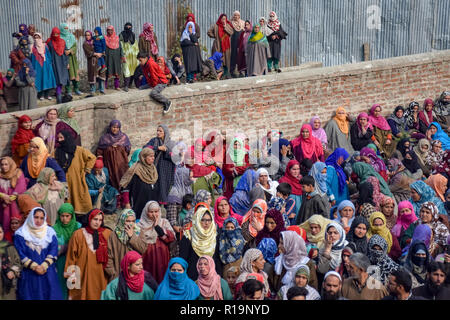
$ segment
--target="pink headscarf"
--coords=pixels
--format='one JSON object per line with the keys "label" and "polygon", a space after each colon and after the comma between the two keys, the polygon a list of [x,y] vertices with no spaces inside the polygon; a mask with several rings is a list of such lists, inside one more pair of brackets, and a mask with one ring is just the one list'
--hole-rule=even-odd
{"label": "pink headscarf", "polygon": [[[315,154],[317,159],[321,157],[323,154],[323,148],[321,143],[319,139],[318,139],[312,135],[312,129],[311,125],[307,124],[304,124],[301,129],[300,134],[299,141],[300,147],[302,151],[305,158],[313,158],[314,154]],[[303,137],[301,133],[304,129],[308,130],[310,135],[308,139],[303,139]]]}
{"label": "pink headscarf", "polygon": [[[403,201],[398,204],[398,215],[396,225],[393,227],[392,232],[396,237],[399,237],[401,233],[402,229],[407,230],[409,226],[413,223],[418,220],[414,211],[414,208],[412,204],[408,201]],[[409,215],[401,214],[401,210],[405,208],[409,208],[412,212]]]}
{"label": "pink headscarf", "polygon": [[215,201],[214,212],[214,220],[216,224],[219,228],[222,228],[224,223],[226,219],[220,216],[218,207],[220,203],[222,200],[226,200],[228,202],[230,210],[229,215],[227,218],[231,217],[236,219],[241,226],[243,218],[243,217],[238,214],[234,213],[232,208],[227,198],[223,196],[221,196]]}
{"label": "pink headscarf", "polygon": [[383,116],[375,117],[374,114],[375,109],[378,107],[382,110],[381,106],[378,104],[374,104],[370,110],[369,115],[369,120],[370,124],[382,130],[390,131],[391,129],[387,121]]}
{"label": "pink headscarf", "polygon": [[110,37],[107,32],[104,37],[105,39],[106,44],[109,49],[115,49],[119,48],[119,35],[118,37],[113,26],[111,25],[107,27],[107,30],[112,30],[113,32],[113,33]]}
{"label": "pink headscarf", "polygon": [[321,126],[319,129],[315,130],[314,128],[314,124],[315,120],[319,119],[321,121],[319,117],[317,116],[315,116],[311,118],[310,124],[312,128],[312,135],[321,141],[321,143],[327,145],[328,141],[327,140],[327,136],[325,131]]}
{"label": "pink headscarf", "polygon": [[[211,297],[215,300],[223,300],[223,296],[221,286],[221,277],[217,273],[215,269],[215,264],[213,258],[207,255],[199,257],[197,264],[197,270],[199,275],[198,277],[197,284],[200,290],[201,295],[206,298],[210,298]],[[202,259],[206,259],[208,263],[209,267],[209,271],[208,275],[204,276],[200,274],[199,264]]]}
{"label": "pink headscarf", "polygon": [[158,55],[158,53],[159,51],[154,38],[153,26],[154,25],[146,22],[143,26],[143,32],[139,35],[142,37],[144,37],[144,39],[150,42],[151,46],[151,53],[154,55]]}
{"label": "pink headscarf", "polygon": [[369,176],[366,181],[370,183],[372,185],[373,189],[373,195],[372,197],[375,204],[377,210],[380,210],[380,206],[386,196],[380,192],[380,184],[377,178],[373,176]]}
{"label": "pink headscarf", "polygon": [[360,131],[362,130],[360,122],[361,117],[362,118],[366,118],[368,120],[367,124],[365,128],[366,130],[369,129],[373,130],[373,127],[369,120],[369,115],[367,113],[363,112],[359,114],[357,118],[357,125]]}
{"label": "pink headscarf", "polygon": [[419,112],[419,119],[423,121],[426,125],[427,127],[433,122],[434,122],[434,113],[433,109],[431,111],[426,111],[426,106],[429,104],[433,105],[433,107],[434,109],[434,103],[432,99],[429,98],[424,101],[423,110]]}
{"label": "pink headscarf", "polygon": [[138,252],[134,251],[129,251],[124,257],[121,262],[120,266],[126,282],[129,289],[134,292],[139,293],[143,291],[144,285],[145,273],[143,269],[138,275],[131,276],[128,267],[142,257]]}

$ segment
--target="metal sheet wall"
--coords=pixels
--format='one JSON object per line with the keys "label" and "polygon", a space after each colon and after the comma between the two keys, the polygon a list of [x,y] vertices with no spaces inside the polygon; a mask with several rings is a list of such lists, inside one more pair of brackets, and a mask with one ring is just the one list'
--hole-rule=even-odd
{"label": "metal sheet wall", "polygon": [[[221,12],[227,13],[230,19],[235,9],[240,10],[242,18],[257,22],[261,16],[267,17],[271,9],[276,11],[283,27],[289,35],[287,41],[283,41],[282,58],[282,65],[287,66],[313,61],[320,61],[327,66],[363,61],[363,43],[370,43],[371,59],[378,59],[427,52],[434,50],[450,49],[450,1],[446,0],[258,0],[189,0],[183,1],[166,0],[0,0],[0,25],[2,32],[0,36],[0,69],[6,69],[9,65],[8,55],[12,48],[11,34],[17,30],[20,23],[35,24],[46,40],[53,26],[58,26],[63,21],[68,22],[78,38],[85,31],[99,25],[105,30],[107,25],[113,24],[118,34],[126,22],[132,22],[134,31],[139,35],[144,21],[154,23],[161,53],[165,54],[171,40],[178,34],[176,22],[179,12],[179,6],[184,2],[188,4],[194,13],[202,32],[201,42],[210,50],[213,40],[205,35],[209,27],[214,24]],[[367,8],[374,5],[379,6],[381,15],[381,29],[369,29],[366,22],[372,17]],[[81,48],[82,39],[78,39],[78,53],[81,67],[85,67],[85,60]]]}

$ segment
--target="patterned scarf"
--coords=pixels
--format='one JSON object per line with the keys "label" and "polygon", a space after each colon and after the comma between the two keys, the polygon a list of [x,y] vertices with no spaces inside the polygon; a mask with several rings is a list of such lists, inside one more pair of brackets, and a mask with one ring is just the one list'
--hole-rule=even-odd
{"label": "patterned scarf", "polygon": [[[130,238],[126,231],[125,230],[125,222],[129,217],[133,217],[136,218],[136,216],[135,212],[131,209],[126,209],[121,212],[121,213],[117,222],[116,226],[114,230],[120,242],[121,242],[126,245],[127,245],[130,239]],[[138,237],[141,231],[140,227],[135,223],[134,226],[134,232]]]}
{"label": "patterned scarf", "polygon": [[[222,228],[222,231],[219,236],[219,255],[222,262],[226,265],[234,262],[240,259],[242,256],[245,243],[245,239],[243,238],[242,231],[236,219],[232,217],[228,217],[225,221]],[[231,222],[235,228],[234,230],[226,230],[226,225]]]}

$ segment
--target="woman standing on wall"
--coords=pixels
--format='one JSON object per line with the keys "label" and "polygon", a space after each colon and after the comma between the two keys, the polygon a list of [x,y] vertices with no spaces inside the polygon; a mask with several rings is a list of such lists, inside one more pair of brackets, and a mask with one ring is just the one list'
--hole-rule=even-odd
{"label": "woman standing on wall", "polygon": [[138,42],[135,41],[135,34],[132,30],[132,25],[129,21],[124,25],[124,30],[120,33],[119,38],[123,53],[124,62],[123,67],[124,87],[124,91],[127,92],[129,87],[133,80],[133,76],[135,71],[139,64],[139,62],[136,57],[139,52]]}
{"label": "woman standing on wall", "polygon": [[272,70],[272,63],[276,72],[281,72],[279,67],[279,63],[281,55],[281,41],[287,38],[287,33],[283,29],[279,20],[275,12],[273,10],[269,15],[269,20],[267,24],[266,35],[270,44],[271,58],[268,59],[268,64],[269,72],[273,71]]}
{"label": "woman standing on wall", "polygon": [[232,23],[228,20],[226,14],[222,13],[219,18],[215,24],[211,26],[207,33],[209,37],[214,39],[211,55],[214,55],[215,52],[219,52],[223,54],[224,64],[224,73],[225,77],[230,77],[231,55],[231,36],[233,35],[234,31]]}
{"label": "woman standing on wall", "polygon": [[[68,58],[69,68],[69,79],[73,85],[73,89],[76,95],[82,95],[79,89],[79,84],[80,80],[79,75],[79,69],[78,62],[76,54],[77,54],[77,42],[75,37],[70,31],[67,23],[63,23],[60,25],[61,37],[65,42],[66,46],[65,54]],[[65,88],[67,94],[71,95],[72,90],[69,81]]]}

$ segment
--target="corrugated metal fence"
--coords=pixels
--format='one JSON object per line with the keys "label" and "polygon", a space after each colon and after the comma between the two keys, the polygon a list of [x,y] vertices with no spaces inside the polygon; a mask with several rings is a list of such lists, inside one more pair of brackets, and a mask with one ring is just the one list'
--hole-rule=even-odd
{"label": "corrugated metal fence", "polygon": [[61,22],[67,22],[78,40],[78,56],[82,67],[86,66],[81,47],[84,31],[100,25],[104,31],[108,25],[113,25],[118,35],[126,22],[131,22],[135,33],[139,36],[144,22],[153,23],[159,40],[160,52],[166,54],[179,33],[179,22],[184,20],[184,6],[190,6],[201,29],[201,42],[210,50],[213,41],[205,35],[209,27],[216,22],[221,12],[226,13],[230,20],[234,10],[240,10],[242,19],[257,22],[262,15],[268,18],[268,13],[273,10],[277,13],[283,27],[289,35],[287,40],[283,42],[282,65],[289,66],[312,61],[320,61],[327,66],[363,61],[363,43],[369,43],[371,59],[379,59],[446,49],[450,49],[450,0],[239,0],[187,0],[183,1],[169,0],[0,0],[0,25],[2,32],[0,36],[0,69],[6,69],[9,65],[9,53],[12,49],[12,33],[18,31],[18,25],[23,23],[36,25],[38,32],[42,32],[46,40],[54,26],[59,26]]}

